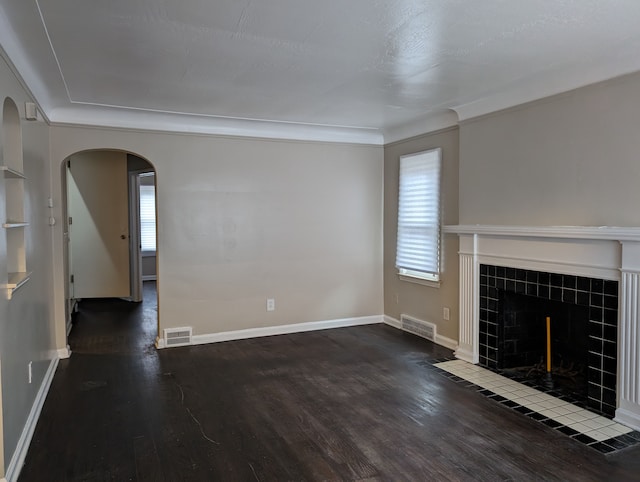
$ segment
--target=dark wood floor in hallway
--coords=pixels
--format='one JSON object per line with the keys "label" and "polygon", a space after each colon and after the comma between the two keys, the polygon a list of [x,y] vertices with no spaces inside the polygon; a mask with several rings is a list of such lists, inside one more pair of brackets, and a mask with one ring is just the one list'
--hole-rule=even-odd
{"label": "dark wood floor in hallway", "polygon": [[318,480],[453,481],[515,481],[542,480],[587,481],[640,480],[640,449],[632,448],[608,457],[424,367],[452,352],[426,341],[381,325],[347,328],[156,351],[153,347],[156,311],[154,286],[146,286],[145,303],[138,305],[116,300],[83,302],[71,336],[72,358],[60,361],[19,481],[314,481]]}

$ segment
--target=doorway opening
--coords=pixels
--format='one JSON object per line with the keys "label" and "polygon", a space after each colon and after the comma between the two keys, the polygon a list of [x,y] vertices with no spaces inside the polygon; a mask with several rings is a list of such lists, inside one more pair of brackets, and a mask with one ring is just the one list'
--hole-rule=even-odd
{"label": "doorway opening", "polygon": [[67,339],[73,326],[74,314],[83,305],[107,309],[123,303],[153,305],[153,309],[145,314],[155,313],[154,330],[158,335],[157,302],[156,201],[155,168],[151,163],[134,154],[116,150],[101,149],[79,152],[66,159],[62,166],[64,223],[65,293],[66,303]]}

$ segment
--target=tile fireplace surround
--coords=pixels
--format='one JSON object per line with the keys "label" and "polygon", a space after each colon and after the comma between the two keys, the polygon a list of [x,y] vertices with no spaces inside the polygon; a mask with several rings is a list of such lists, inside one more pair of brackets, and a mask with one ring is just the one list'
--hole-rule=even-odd
{"label": "tile fireplace surround", "polygon": [[458,234],[460,243],[460,297],[459,344],[455,353],[457,358],[475,364],[479,363],[479,327],[480,264],[617,281],[619,288],[617,363],[618,362],[615,421],[640,431],[640,227],[579,227],[466,225],[445,226],[443,233]]}

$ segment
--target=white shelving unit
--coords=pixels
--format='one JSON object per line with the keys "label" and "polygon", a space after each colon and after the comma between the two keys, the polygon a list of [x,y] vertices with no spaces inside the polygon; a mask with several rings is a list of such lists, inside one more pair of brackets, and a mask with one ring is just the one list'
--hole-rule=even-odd
{"label": "white shelving unit", "polygon": [[7,282],[1,286],[11,292],[9,294],[9,300],[13,292],[19,288],[27,282],[30,278],[31,272],[13,272],[8,274],[8,278]]}
{"label": "white shelving unit", "polygon": [[5,179],[25,179],[25,177],[22,173],[7,166],[2,165],[4,166],[0,166],[0,171],[3,171]]}
{"label": "white shelving unit", "polygon": [[31,273],[26,270],[25,242],[24,228],[30,224],[21,219],[24,215],[24,184],[25,176],[20,172],[5,166],[0,166],[5,178],[5,198],[7,220],[1,226],[6,230],[7,252],[7,260],[8,270],[6,283],[0,285],[3,289],[7,289],[7,298],[11,299],[14,292],[28,281]]}
{"label": "white shelving unit", "polygon": [[7,298],[11,299],[15,291],[25,284],[29,279],[31,273],[27,270],[26,249],[26,236],[25,229],[30,225],[26,219],[25,204],[25,187],[26,179],[24,173],[21,117],[16,104],[12,99],[6,98],[2,106],[1,129],[3,143],[0,155],[0,196],[4,197],[5,212],[0,214],[3,218],[2,227],[5,231],[6,243],[6,272],[0,274],[0,289],[5,289],[7,293]]}
{"label": "white shelving unit", "polygon": [[29,223],[23,222],[14,222],[8,221],[10,222],[3,223],[2,227],[6,229],[18,228],[25,227],[29,225]]}

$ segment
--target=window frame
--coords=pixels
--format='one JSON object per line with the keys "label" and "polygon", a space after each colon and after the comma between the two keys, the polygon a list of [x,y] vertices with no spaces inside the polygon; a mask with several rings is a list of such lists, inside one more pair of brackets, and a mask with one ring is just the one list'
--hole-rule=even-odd
{"label": "window frame", "polygon": [[[398,176],[398,200],[397,213],[396,256],[395,266],[400,280],[411,282],[433,287],[439,287],[441,280],[442,215],[442,148],[439,147],[403,155],[399,157]],[[436,154],[436,164],[435,169],[426,165],[425,168],[434,170],[437,177],[435,184],[437,187],[437,192],[435,214],[435,223],[431,222],[426,229],[433,231],[434,224],[436,228],[436,233],[435,260],[431,258],[431,263],[435,264],[435,272],[430,272],[398,266],[399,248],[401,244],[401,222],[403,174],[402,172],[403,160],[432,154]],[[433,218],[434,212],[432,209],[428,214],[430,218]],[[429,163],[434,161],[426,157],[425,162]],[[429,179],[427,183],[434,184],[434,179]]]}
{"label": "window frame", "polygon": [[[156,211],[156,191],[155,182],[152,184],[140,184],[139,187],[139,213],[138,211],[140,226],[140,246],[141,256],[144,257],[155,256],[157,251],[157,229],[156,224],[157,220]],[[143,227],[145,217],[143,215],[143,191],[148,190],[153,191],[153,204],[152,202],[153,210],[153,239],[155,247],[153,250],[145,249],[143,241],[145,237]],[[146,175],[151,176],[153,173]],[[143,173],[141,177],[145,176]]]}

